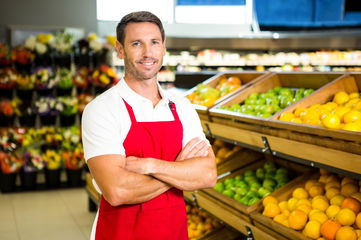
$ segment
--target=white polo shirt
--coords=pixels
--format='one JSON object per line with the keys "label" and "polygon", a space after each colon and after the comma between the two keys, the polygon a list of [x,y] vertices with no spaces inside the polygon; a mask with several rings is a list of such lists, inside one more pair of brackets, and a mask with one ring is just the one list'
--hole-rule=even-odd
{"label": "white polo shirt", "polygon": [[193,137],[198,137],[202,139],[206,139],[202,129],[198,115],[188,99],[171,94],[165,91],[158,85],[160,94],[162,98],[160,102],[154,107],[152,102],[148,99],[141,96],[132,90],[122,78],[117,84],[100,95],[90,102],[85,108],[82,117],[82,137],[84,152],[84,156],[86,161],[92,157],[109,154],[116,154],[125,155],[125,151],[123,144],[131,125],[131,121],[122,98],[133,108],[135,117],[138,122],[170,121],[174,119],[171,111],[168,106],[169,100],[175,103],[177,112],[183,127],[183,148]]}

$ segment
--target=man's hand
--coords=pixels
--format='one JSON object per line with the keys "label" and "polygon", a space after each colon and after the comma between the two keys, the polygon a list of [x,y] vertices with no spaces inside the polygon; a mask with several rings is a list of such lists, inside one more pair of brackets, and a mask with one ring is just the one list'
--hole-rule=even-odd
{"label": "man's hand", "polygon": [[128,156],[130,157],[126,157],[125,162],[125,168],[126,170],[140,174],[146,175],[149,174],[149,170],[152,159],[153,158],[140,158],[132,156]]}
{"label": "man's hand", "polygon": [[204,157],[208,155],[209,146],[206,140],[204,140],[200,141],[200,139],[196,137],[197,138],[194,138],[186,144],[186,145],[178,155],[175,161],[183,161],[183,160],[195,157]]}

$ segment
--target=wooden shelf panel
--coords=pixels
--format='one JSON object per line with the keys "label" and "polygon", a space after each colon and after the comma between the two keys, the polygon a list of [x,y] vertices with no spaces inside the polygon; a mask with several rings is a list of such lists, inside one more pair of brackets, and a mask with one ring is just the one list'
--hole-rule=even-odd
{"label": "wooden shelf panel", "polygon": [[241,128],[223,123],[210,122],[206,121],[202,121],[202,125],[205,132],[213,137],[219,137],[223,139],[227,139],[231,142],[248,145],[253,147],[261,151],[267,152],[267,149],[261,137],[265,137],[273,154],[277,156],[289,156],[289,159],[293,158],[307,161],[304,163],[313,166],[319,164],[344,171],[352,173],[360,177],[361,173],[361,154],[352,153],[323,146],[292,140],[255,131]]}

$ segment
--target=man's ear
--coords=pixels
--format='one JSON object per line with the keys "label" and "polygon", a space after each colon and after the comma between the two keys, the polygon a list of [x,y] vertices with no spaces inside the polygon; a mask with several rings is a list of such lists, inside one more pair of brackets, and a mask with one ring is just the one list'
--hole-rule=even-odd
{"label": "man's ear", "polygon": [[118,58],[123,59],[124,59],[124,49],[121,43],[117,40],[116,43],[115,47],[116,47],[117,54]]}

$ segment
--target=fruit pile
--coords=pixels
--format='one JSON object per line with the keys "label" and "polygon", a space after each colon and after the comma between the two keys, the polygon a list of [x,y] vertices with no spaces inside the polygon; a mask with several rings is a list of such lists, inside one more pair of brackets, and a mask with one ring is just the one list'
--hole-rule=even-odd
{"label": "fruit pile", "polygon": [[295,89],[280,87],[276,87],[264,93],[253,93],[249,95],[242,105],[236,104],[229,106],[222,106],[221,108],[227,110],[255,116],[260,117],[267,118],[280,111],[310,94],[315,90],[309,89],[300,88],[296,90]]}
{"label": "fruit pile", "polygon": [[315,104],[307,108],[302,107],[298,108],[292,113],[282,113],[279,119],[285,121],[323,126],[329,129],[341,129],[351,131],[361,132],[361,101],[360,94],[356,92],[348,94],[342,90],[334,95],[333,100],[324,104]]}
{"label": "fruit pile", "polygon": [[212,217],[206,212],[199,209],[196,207],[188,205],[186,207],[187,213],[188,235],[190,240],[195,240],[200,238],[207,234],[207,233],[211,232],[221,226],[219,222],[219,221]]}
{"label": "fruit pile", "polygon": [[232,92],[241,87],[241,81],[238,77],[234,76],[228,77],[227,79],[224,75],[218,82],[215,88],[205,84],[198,84],[195,91],[194,91],[190,94],[186,96],[191,102],[191,103],[201,105],[208,107],[212,106],[216,100]]}
{"label": "fruit pile", "polygon": [[212,145],[212,148],[214,152],[216,158],[216,163],[218,164],[225,161],[225,160],[233,154],[241,149],[241,147],[236,145],[229,144],[225,142],[218,139],[215,139],[215,140]]}
{"label": "fruit pile", "polygon": [[263,201],[264,210],[262,215],[272,218],[277,222],[292,229],[301,231],[304,235],[312,239],[343,240],[352,240],[361,239],[361,182],[348,177],[343,177],[333,174],[321,169],[319,178],[307,180],[303,187],[299,187],[293,190],[292,195],[289,199],[282,201],[278,201],[274,196],[267,196]]}
{"label": "fruit pile", "polygon": [[255,170],[249,170],[245,171],[243,175],[239,175],[233,178],[227,178],[222,182],[218,182],[214,187],[215,190],[245,205],[249,206],[255,203],[275,190],[280,187],[286,184],[289,180],[289,175],[288,170],[282,167],[277,168],[274,162],[266,162],[263,166]]}

